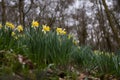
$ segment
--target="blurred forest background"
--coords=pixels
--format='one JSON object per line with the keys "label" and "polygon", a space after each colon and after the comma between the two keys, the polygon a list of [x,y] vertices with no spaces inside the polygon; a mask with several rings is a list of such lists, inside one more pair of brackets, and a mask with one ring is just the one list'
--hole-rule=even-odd
{"label": "blurred forest background", "polygon": [[24,27],[28,27],[33,19],[39,21],[41,25],[42,24],[46,24],[52,28],[60,27],[65,28],[67,32],[74,35],[78,41],[80,46],[88,45],[92,46],[94,50],[95,49],[105,51],[115,51],[119,49],[120,47],[120,4],[120,0],[0,0],[0,22],[4,25],[6,22],[7,21],[11,22],[17,25],[20,24],[24,26]]}

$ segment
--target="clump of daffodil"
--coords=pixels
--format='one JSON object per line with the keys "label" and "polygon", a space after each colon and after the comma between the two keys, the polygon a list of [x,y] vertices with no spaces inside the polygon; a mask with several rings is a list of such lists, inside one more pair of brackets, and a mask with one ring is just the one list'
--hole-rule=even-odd
{"label": "clump of daffodil", "polygon": [[33,20],[32,23],[32,27],[36,28],[37,26],[38,28],[39,24],[38,22]]}
{"label": "clump of daffodil", "polygon": [[62,35],[66,34],[66,33],[65,29],[59,28],[56,29],[57,34],[61,34]]}
{"label": "clump of daffodil", "polygon": [[15,28],[14,24],[13,24],[10,22],[6,22],[6,24],[5,25],[9,28],[14,29]]}
{"label": "clump of daffodil", "polygon": [[2,24],[0,24],[0,30],[2,28]]}
{"label": "clump of daffodil", "polygon": [[46,25],[43,25],[43,27],[42,31],[45,33],[49,31],[50,31],[50,27]]}
{"label": "clump of daffodil", "polygon": [[23,30],[23,26],[22,25],[18,25],[17,30],[19,31],[17,32],[22,32]]}

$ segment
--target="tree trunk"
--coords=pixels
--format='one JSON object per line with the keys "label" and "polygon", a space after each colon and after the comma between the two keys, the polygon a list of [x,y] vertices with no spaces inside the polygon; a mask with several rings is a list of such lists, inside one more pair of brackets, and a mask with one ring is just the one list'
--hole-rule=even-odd
{"label": "tree trunk", "polygon": [[19,0],[19,23],[24,26],[24,0]]}
{"label": "tree trunk", "polygon": [[6,21],[6,9],[5,2],[6,1],[2,0],[2,25],[5,25]]}
{"label": "tree trunk", "polygon": [[120,38],[118,36],[118,31],[115,27],[113,21],[112,23],[112,18],[108,9],[108,7],[105,1],[106,0],[102,0],[103,5],[105,9],[106,15],[109,22],[109,24],[114,35],[115,39],[118,44],[119,48],[120,46]]}
{"label": "tree trunk", "polygon": [[[112,51],[111,41],[110,40],[108,31],[106,31],[106,28],[104,24],[105,24],[104,14],[103,14],[102,4],[101,4],[101,1],[99,0],[97,4],[99,5],[100,4],[100,7],[99,6],[97,6],[98,7],[98,21],[99,21],[99,23],[100,24],[99,27],[103,31],[103,35],[105,36],[101,38],[105,38],[105,42],[106,42],[106,44],[103,43],[104,46],[106,46],[107,43],[107,48],[105,48],[107,51]],[[104,40],[104,39],[103,39]],[[104,41],[103,41],[104,42]]]}

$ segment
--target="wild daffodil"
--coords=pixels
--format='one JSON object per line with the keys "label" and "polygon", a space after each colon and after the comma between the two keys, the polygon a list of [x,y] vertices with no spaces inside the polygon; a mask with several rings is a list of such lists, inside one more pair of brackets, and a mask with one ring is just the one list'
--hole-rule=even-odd
{"label": "wild daffodil", "polygon": [[18,25],[17,30],[19,31],[17,32],[22,32],[23,30],[23,26],[22,25]]}
{"label": "wild daffodil", "polygon": [[57,28],[56,31],[58,33],[62,31],[62,28]]}
{"label": "wild daffodil", "polygon": [[11,22],[6,22],[6,24],[5,25],[10,28],[13,29],[15,28],[14,24],[10,23]]}
{"label": "wild daffodil", "polygon": [[65,35],[66,33],[65,29],[63,30],[62,30],[60,34]]}
{"label": "wild daffodil", "polygon": [[43,25],[43,27],[42,31],[45,33],[49,31],[50,31],[50,27],[49,26]]}
{"label": "wild daffodil", "polygon": [[65,29],[59,28],[56,29],[57,34],[61,34],[62,35],[66,34],[66,33]]}
{"label": "wild daffodil", "polygon": [[39,24],[38,22],[33,20],[32,23],[32,27],[36,28],[37,26],[38,28]]}

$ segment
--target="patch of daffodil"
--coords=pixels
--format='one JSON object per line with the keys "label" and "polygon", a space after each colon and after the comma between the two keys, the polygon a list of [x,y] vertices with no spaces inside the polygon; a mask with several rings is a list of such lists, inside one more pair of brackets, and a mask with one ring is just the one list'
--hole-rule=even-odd
{"label": "patch of daffodil", "polygon": [[18,25],[17,30],[19,31],[17,32],[22,32],[23,30],[23,26],[22,25]]}
{"label": "patch of daffodil", "polygon": [[8,28],[13,29],[15,28],[14,24],[13,24],[10,22],[6,22],[6,24],[5,24]]}
{"label": "patch of daffodil", "polygon": [[59,28],[56,29],[57,34],[63,35],[67,33],[66,32],[65,29]]}
{"label": "patch of daffodil", "polygon": [[32,23],[32,27],[34,28],[39,27],[39,23],[38,22],[33,20]]}
{"label": "patch of daffodil", "polygon": [[49,26],[43,25],[43,27],[42,31],[45,33],[49,31],[50,31],[50,27]]}

